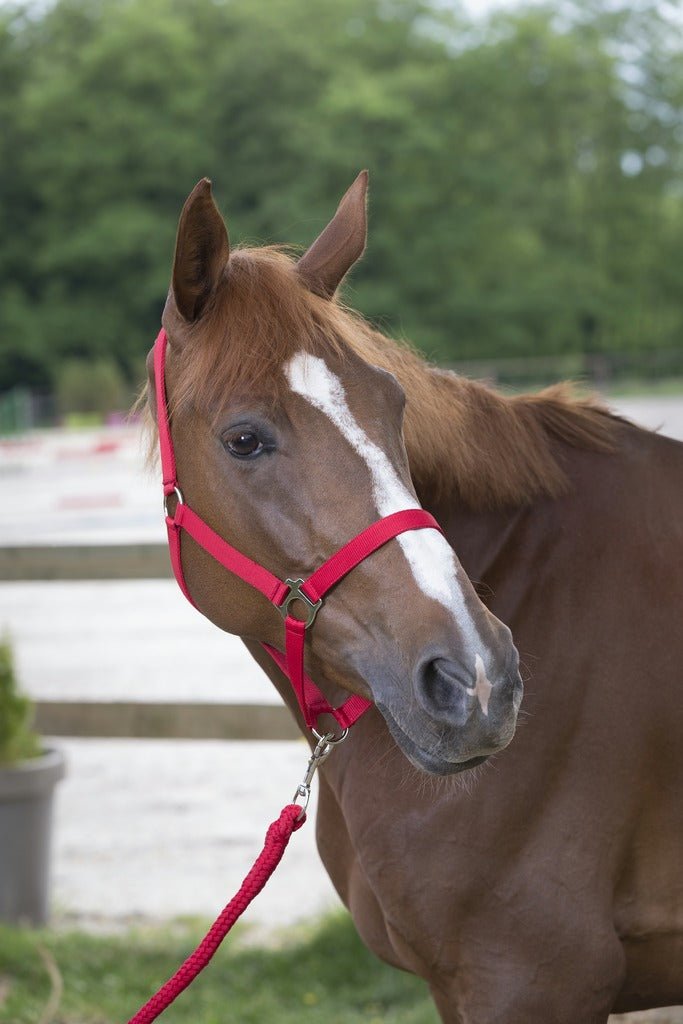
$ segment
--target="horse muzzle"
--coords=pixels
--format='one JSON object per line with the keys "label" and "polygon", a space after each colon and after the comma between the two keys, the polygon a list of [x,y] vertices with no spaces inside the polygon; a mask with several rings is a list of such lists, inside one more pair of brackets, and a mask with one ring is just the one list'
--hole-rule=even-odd
{"label": "horse muzzle", "polygon": [[412,694],[400,696],[394,684],[389,690],[376,682],[373,688],[377,705],[398,745],[411,762],[423,771],[444,775],[463,771],[482,763],[488,757],[506,747],[513,738],[523,691],[516,649],[512,645],[503,669],[495,673],[487,669],[482,658],[477,656],[471,670],[439,653],[424,657],[413,673]]}

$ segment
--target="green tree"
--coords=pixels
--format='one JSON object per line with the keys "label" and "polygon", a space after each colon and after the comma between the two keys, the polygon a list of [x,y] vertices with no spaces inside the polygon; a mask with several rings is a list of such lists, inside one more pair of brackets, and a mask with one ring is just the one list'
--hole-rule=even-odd
{"label": "green tree", "polygon": [[182,201],[200,175],[211,175],[234,241],[309,243],[328,218],[339,195],[363,165],[372,171],[370,248],[348,291],[350,301],[391,330],[407,334],[440,359],[611,351],[654,352],[680,348],[683,308],[678,276],[683,247],[683,39],[653,1],[616,5],[610,0],[576,0],[572,3],[508,11],[474,24],[460,10],[417,0],[278,0],[262,5],[245,0],[59,0],[47,9],[20,8],[0,14],[0,390],[13,386],[55,387],[64,360],[113,360],[130,381],[156,330],[167,288],[175,227]]}

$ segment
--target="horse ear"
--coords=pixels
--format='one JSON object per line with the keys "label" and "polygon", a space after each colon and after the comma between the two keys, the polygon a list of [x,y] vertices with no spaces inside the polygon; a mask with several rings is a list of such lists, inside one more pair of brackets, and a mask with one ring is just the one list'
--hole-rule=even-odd
{"label": "horse ear", "polygon": [[213,200],[210,180],[205,178],[199,181],[185,202],[178,225],[172,279],[173,294],[178,311],[185,320],[193,322],[199,318],[219,282],[229,258],[229,242],[226,226]]}
{"label": "horse ear", "polygon": [[325,298],[331,298],[346,274],[363,253],[366,245],[367,231],[366,201],[368,181],[368,171],[363,169],[342,198],[334,217],[297,263],[298,272],[311,291]]}

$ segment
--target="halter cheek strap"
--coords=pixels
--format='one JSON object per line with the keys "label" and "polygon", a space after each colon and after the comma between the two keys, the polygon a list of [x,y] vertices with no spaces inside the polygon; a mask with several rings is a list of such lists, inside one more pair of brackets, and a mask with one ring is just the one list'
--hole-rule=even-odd
{"label": "halter cheek strap", "polygon": [[[199,517],[185,501],[178,482],[175,458],[170,426],[165,381],[165,356],[168,341],[163,328],[155,341],[154,363],[158,429],[163,482],[165,517],[171,561],[175,577],[186,598],[194,605],[183,574],[181,555],[181,530],[185,532],[226,569],[262,593],[284,618],[285,654],[268,644],[262,645],[290,681],[308,727],[314,728],[320,715],[324,713],[332,715],[342,729],[348,729],[372,703],[361,696],[353,694],[338,708],[333,708],[304,670],[305,639],[307,630],[311,628],[325,596],[337,583],[366,558],[399,534],[416,529],[430,528],[442,531],[432,515],[420,508],[408,509],[391,514],[373,523],[342,547],[306,579],[290,578],[283,581],[230,545]],[[290,605],[295,601],[306,610],[306,618],[300,619],[290,613]],[[174,511],[169,511],[169,499],[174,494],[176,499]]]}

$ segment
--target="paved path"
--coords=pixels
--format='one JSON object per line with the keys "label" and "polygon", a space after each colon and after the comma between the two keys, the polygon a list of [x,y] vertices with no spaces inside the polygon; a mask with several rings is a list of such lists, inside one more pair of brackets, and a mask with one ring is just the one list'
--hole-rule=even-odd
{"label": "paved path", "polygon": [[[309,757],[305,741],[284,743],[110,740],[58,740],[69,761],[67,780],[60,787],[56,808],[54,902],[57,922],[108,929],[144,918],[160,919],[188,915],[215,916],[234,894],[261,847],[267,826],[290,800]],[[264,929],[278,928],[340,904],[315,849],[315,800],[307,824],[294,835],[278,871],[248,913],[247,922]]]}

